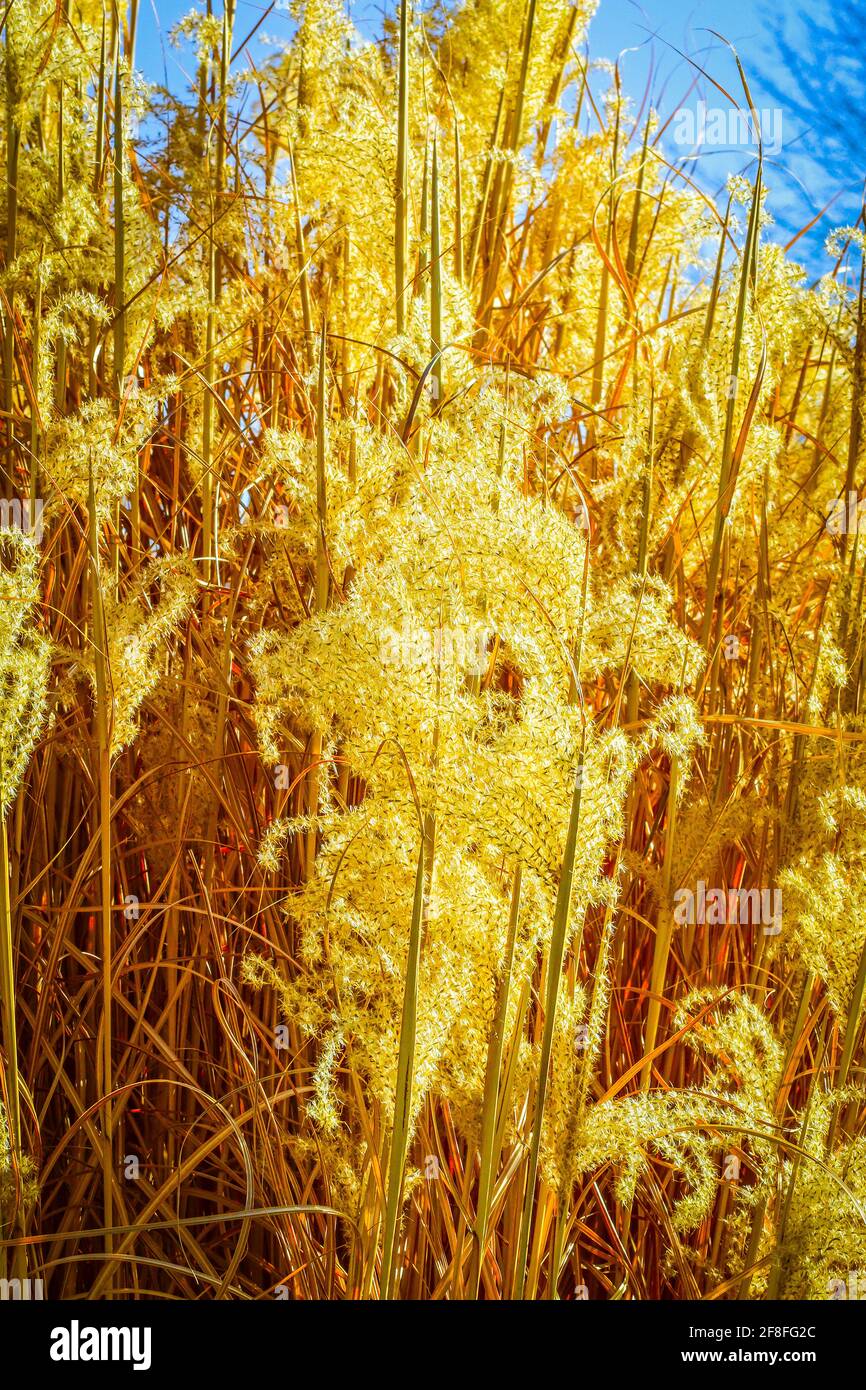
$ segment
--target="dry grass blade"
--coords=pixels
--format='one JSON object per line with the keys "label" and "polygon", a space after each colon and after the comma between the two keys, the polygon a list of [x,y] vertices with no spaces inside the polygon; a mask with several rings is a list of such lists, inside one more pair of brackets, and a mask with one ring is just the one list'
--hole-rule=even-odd
{"label": "dry grass blade", "polygon": [[600,63],[582,5],[451,4],[423,14],[403,0],[375,33],[341,5],[301,4],[280,46],[261,42],[265,13],[236,41],[236,0],[197,4],[177,30],[181,59],[157,88],[134,65],[149,62],[142,9],[18,0],[3,9],[0,589],[0,1273],[43,1280],[48,1299],[166,1299],[814,1299],[866,1264],[866,834],[866,548],[861,535],[866,304],[862,217],[813,254],[807,233],[763,238],[764,209],[778,207],[778,173],[741,67],[741,103],[716,79],[729,50],[683,59],[745,132],[756,161],[717,203],[665,116],[655,67],[631,114],[630,65]]}

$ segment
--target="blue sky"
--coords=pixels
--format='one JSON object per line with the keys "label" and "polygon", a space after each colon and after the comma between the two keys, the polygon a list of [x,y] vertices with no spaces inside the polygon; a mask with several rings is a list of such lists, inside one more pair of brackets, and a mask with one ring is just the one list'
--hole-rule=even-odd
{"label": "blue sky", "polygon": [[[708,79],[712,78],[742,103],[743,97],[735,59],[713,30],[736,48],[760,116],[765,138],[765,181],[769,187],[768,207],[776,223],[774,235],[785,242],[831,204],[814,228],[799,240],[794,253],[817,275],[830,266],[823,246],[830,230],[855,221],[861,204],[862,181],[866,166],[851,160],[843,178],[831,175],[827,166],[826,106],[817,103],[806,120],[798,114],[799,74],[803,69],[787,67],[776,50],[779,36],[800,45],[806,63],[815,63],[812,38],[814,24],[831,0],[675,0],[602,0],[590,30],[590,55],[614,59],[622,52],[621,67],[624,88],[639,104],[651,72],[653,100],[664,120],[681,108],[696,112],[700,100],[710,109],[725,110],[729,104]],[[695,164],[695,176],[708,191],[719,192],[730,172],[753,173],[754,147],[707,139]],[[862,106],[866,53],[854,62],[853,87]],[[688,89],[697,71],[684,54],[707,70],[691,93]],[[681,153],[673,141],[675,123],[665,139],[668,153]],[[836,71],[852,57],[840,50]],[[841,0],[853,12],[863,0]],[[856,154],[860,154],[854,134],[850,142]]]}
{"label": "blue sky", "polygon": [[[815,110],[812,130],[795,113],[797,74],[786,69],[774,54],[774,34],[784,31],[790,38],[799,29],[808,54],[808,25],[827,0],[781,0],[602,0],[589,34],[591,58],[619,59],[624,89],[639,108],[649,79],[654,103],[664,120],[679,110],[691,112],[696,125],[702,101],[706,110],[704,143],[693,167],[695,177],[708,192],[718,193],[730,172],[753,172],[754,149],[750,142],[725,139],[714,114],[731,108],[707,78],[697,75],[684,53],[706,68],[708,75],[742,101],[734,56],[708,30],[717,30],[737,48],[764,126],[765,140],[778,133],[780,148],[767,159],[766,180],[770,188],[769,207],[777,223],[775,235],[785,242],[832,199],[836,200],[814,229],[797,243],[796,253],[816,276],[829,266],[823,243],[834,226],[851,223],[857,215],[861,172],[852,166],[848,183],[832,182],[821,159],[822,109]],[[193,6],[193,0],[142,0],[136,62],[149,80],[181,87],[190,74],[189,49],[177,49],[168,41],[172,25]],[[289,37],[293,23],[285,10],[273,9],[264,20],[250,49],[257,59]],[[268,4],[257,0],[237,0],[236,40],[239,44],[262,18]],[[354,0],[350,8],[359,26],[368,32],[379,30],[382,5],[365,0]],[[672,138],[689,134],[687,126],[671,125],[665,141],[669,155],[686,153]],[[774,84],[778,91],[773,97],[767,89]]]}

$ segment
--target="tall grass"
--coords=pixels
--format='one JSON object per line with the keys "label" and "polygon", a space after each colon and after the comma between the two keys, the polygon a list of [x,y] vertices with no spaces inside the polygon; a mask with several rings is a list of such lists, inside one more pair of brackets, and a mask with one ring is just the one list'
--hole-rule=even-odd
{"label": "tall grass", "polygon": [[[288,48],[257,64],[232,5],[184,23],[195,79],[187,93],[144,89],[133,73],[137,12],[19,0],[4,16],[3,498],[44,503],[44,534],[0,534],[0,1042],[0,1270],[44,1279],[49,1297],[562,1298],[826,1297],[832,1280],[866,1264],[863,1021],[866,980],[863,548],[855,527],[825,525],[832,501],[862,484],[863,219],[832,239],[825,280],[811,290],[763,220],[772,174],[759,157],[718,208],[698,189],[652,114],[634,112],[585,47],[590,6],[492,0],[427,16],[402,2],[380,38],[360,40],[336,0],[308,0]],[[727,894],[782,890],[781,923],[729,918]],[[676,904],[701,883],[724,894],[725,920],[680,917]]]}

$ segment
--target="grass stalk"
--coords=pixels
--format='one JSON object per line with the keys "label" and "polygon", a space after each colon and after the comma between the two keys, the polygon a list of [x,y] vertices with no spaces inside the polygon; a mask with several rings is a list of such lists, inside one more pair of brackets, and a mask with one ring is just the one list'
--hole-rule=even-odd
{"label": "grass stalk", "polygon": [[412,1095],[417,1027],[419,971],[420,967],[425,879],[425,831],[419,846],[400,1030],[394,1114],[389,1147],[387,1197],[386,1201],[380,1282],[380,1296],[387,1300],[393,1296],[396,1271],[395,1250],[402,1206],[404,1175],[411,1131]]}
{"label": "grass stalk", "polygon": [[[112,1058],[113,1052],[112,923],[111,915],[112,893],[111,835],[110,706],[107,633],[105,626],[98,544],[98,520],[93,472],[91,463],[88,488],[88,532],[91,590],[92,637],[96,687],[94,715],[97,769],[100,870],[100,898],[102,1011],[100,1025],[102,1043],[101,1058],[103,1211],[105,1231],[105,1255],[110,1258],[113,1250],[114,1181],[112,1096],[113,1086]],[[107,1278],[107,1297],[111,1296],[113,1276],[109,1271]]]}
{"label": "grass stalk", "polygon": [[[576,860],[582,789],[582,778],[575,776],[568,827],[554,913],[551,941],[547,962],[547,982],[544,1010],[544,1023],[535,1098],[516,1266],[515,1299],[523,1299],[526,1280],[529,1240],[536,1190],[543,1120],[549,1080],[556,1014],[562,980],[562,968],[568,936],[573,882]],[[581,748],[580,766],[582,767],[585,743],[585,735]]]}
{"label": "grass stalk", "polygon": [[469,1286],[471,1297],[478,1299],[481,1275],[488,1237],[492,1192],[499,1152],[496,1141],[499,1128],[501,1072],[514,956],[520,910],[522,871],[519,862],[514,872],[507,938],[503,962],[498,979],[494,1020],[489,1039],[483,1096],[477,1205],[474,1230],[473,1271]]}
{"label": "grass stalk", "polygon": [[401,335],[405,330],[405,296],[408,274],[409,145],[409,51],[408,0],[400,0],[397,111],[397,150],[395,188],[395,293],[397,334]]}

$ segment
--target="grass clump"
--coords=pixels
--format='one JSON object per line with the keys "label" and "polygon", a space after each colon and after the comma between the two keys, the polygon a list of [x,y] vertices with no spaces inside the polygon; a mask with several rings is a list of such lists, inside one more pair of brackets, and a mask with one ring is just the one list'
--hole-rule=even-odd
{"label": "grass clump", "polygon": [[[185,93],[149,88],[134,69],[135,16],[20,0],[5,15],[2,269],[4,496],[43,502],[44,535],[5,525],[0,547],[0,942],[2,946],[2,1251],[59,1297],[268,1297],[281,1285],[297,1298],[820,1297],[864,1256],[864,895],[863,558],[856,528],[824,524],[862,475],[863,228],[841,229],[815,287],[773,234],[771,181],[760,157],[717,206],[686,176],[653,112],[633,112],[617,73],[586,54],[590,4],[399,5],[376,38],[361,36],[336,0],[299,3],[293,40],[255,66],[233,7],[188,15],[174,37],[192,46],[194,79]],[[676,894],[702,883],[727,901],[782,892],[782,921],[675,916]],[[225,1242],[226,1219],[248,1211],[238,1243]]]}

